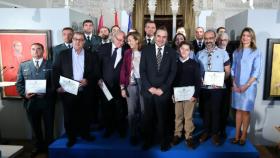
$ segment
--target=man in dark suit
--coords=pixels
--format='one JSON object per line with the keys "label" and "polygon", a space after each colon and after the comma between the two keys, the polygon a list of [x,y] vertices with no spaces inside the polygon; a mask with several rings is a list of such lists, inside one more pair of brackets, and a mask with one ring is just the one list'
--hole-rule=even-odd
{"label": "man in dark suit", "polygon": [[96,35],[94,35],[94,25],[92,21],[93,20],[84,20],[83,23],[83,30],[86,41],[84,45],[84,49],[88,50],[92,52],[96,51],[101,44],[101,40],[102,41],[100,37]]}
{"label": "man in dark suit", "polygon": [[204,29],[201,27],[197,27],[195,31],[195,38],[192,42],[192,43],[194,50],[195,56],[197,53],[198,52],[204,49],[205,48],[204,39],[203,40],[204,36]]}
{"label": "man in dark suit", "polygon": [[[54,106],[52,96],[53,94],[51,84],[51,72],[52,68],[51,66],[51,62],[43,59],[44,48],[42,44],[38,43],[33,43],[31,46],[31,51],[32,59],[21,63],[19,68],[16,86],[18,92],[24,99],[24,106],[26,110],[29,121],[33,129],[35,136],[36,140],[35,149],[32,153],[32,156],[35,156],[38,152],[47,151],[48,145],[52,142],[53,138],[53,133],[54,111]],[[46,80],[46,93],[37,93],[26,91],[26,80]],[[45,131],[43,132],[42,126],[42,119],[44,123],[44,127]],[[44,138],[43,133],[46,134]]]}
{"label": "man in dark suit", "polygon": [[[84,34],[80,32],[75,32],[73,38],[73,49],[68,49],[60,53],[58,57],[53,66],[53,78],[54,86],[55,90],[59,93],[63,105],[64,111],[64,122],[66,133],[68,137],[67,147],[72,147],[76,142],[76,138],[80,135],[84,139],[92,142],[95,138],[90,135],[90,120],[89,111],[91,104],[94,100],[92,99],[93,93],[92,91],[94,86],[97,84],[97,80],[99,77],[99,73],[98,62],[96,56],[92,53],[83,49],[84,43],[85,43]],[[61,76],[80,82],[79,90],[77,95],[70,94],[63,89],[59,83],[60,77]]]}
{"label": "man in dark suit", "polygon": [[98,52],[97,52],[100,58],[101,73],[103,82],[105,83],[113,97],[114,98],[109,101],[103,96],[103,111],[105,127],[105,132],[102,136],[106,138],[110,136],[114,131],[114,130],[118,130],[120,137],[125,137],[126,127],[126,118],[125,120],[127,109],[124,98],[121,97],[120,80],[120,71],[124,53],[126,49],[124,46],[125,38],[125,33],[121,31],[117,31],[119,32],[114,33],[112,37],[112,42],[101,45]]}
{"label": "man in dark suit", "polygon": [[53,48],[53,57],[52,59],[54,64],[55,60],[60,52],[67,49],[72,48],[72,40],[74,32],[74,30],[70,27],[65,27],[64,29],[63,27],[62,34],[62,35],[64,43],[62,43],[58,45]]}
{"label": "man in dark suit", "polygon": [[144,28],[145,32],[145,37],[143,41],[143,45],[147,45],[154,44],[155,42],[154,37],[156,30],[156,25],[154,21],[147,21],[145,25],[145,30]]}
{"label": "man in dark suit", "polygon": [[168,125],[168,121],[169,115],[168,104],[171,97],[172,83],[176,74],[176,70],[177,66],[176,61],[176,52],[171,48],[166,45],[167,39],[167,31],[164,27],[158,29],[155,36],[155,44],[147,46],[143,49],[141,58],[140,67],[140,74],[142,82],[142,86],[144,101],[144,116],[143,120],[144,126],[144,143],[142,147],[145,150],[149,149],[151,145],[152,141],[152,134],[154,129],[155,131],[154,121],[157,117],[160,138],[161,142],[161,150],[166,151],[170,148],[169,137],[168,132],[170,131]]}

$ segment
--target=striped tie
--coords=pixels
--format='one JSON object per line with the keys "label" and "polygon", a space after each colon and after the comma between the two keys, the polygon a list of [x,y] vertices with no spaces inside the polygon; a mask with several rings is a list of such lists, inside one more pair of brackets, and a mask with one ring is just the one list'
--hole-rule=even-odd
{"label": "striped tie", "polygon": [[162,58],[162,56],[161,52],[162,48],[158,48],[158,51],[156,57],[157,61],[157,65],[158,71],[160,70],[160,66]]}

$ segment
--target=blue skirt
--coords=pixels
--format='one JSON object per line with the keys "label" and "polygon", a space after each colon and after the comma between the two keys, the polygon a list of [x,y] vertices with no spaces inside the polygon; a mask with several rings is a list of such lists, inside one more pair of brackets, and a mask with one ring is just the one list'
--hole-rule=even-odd
{"label": "blue skirt", "polygon": [[233,91],[232,94],[232,108],[239,110],[246,111],[247,111],[251,112],[254,108],[255,100],[257,92],[257,84],[252,84],[246,91],[242,93],[238,93]]}

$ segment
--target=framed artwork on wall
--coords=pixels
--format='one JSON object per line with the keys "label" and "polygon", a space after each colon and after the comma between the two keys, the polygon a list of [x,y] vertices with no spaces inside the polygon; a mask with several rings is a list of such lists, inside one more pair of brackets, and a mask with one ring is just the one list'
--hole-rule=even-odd
{"label": "framed artwork on wall", "polygon": [[[29,60],[32,58],[30,52],[32,42],[33,43],[40,43],[45,47],[44,54],[44,58],[49,59],[51,54],[50,52],[51,48],[51,30],[0,30],[0,64],[1,82],[16,82],[18,69],[21,62]],[[2,87],[2,91],[1,94],[2,98],[20,98],[20,97],[16,90],[16,86],[9,86],[7,87]]]}
{"label": "framed artwork on wall", "polygon": [[268,39],[267,42],[267,53],[266,57],[265,74],[264,94],[263,98],[266,99],[275,99],[279,100],[280,98],[280,72],[279,68],[280,64],[280,39]]}

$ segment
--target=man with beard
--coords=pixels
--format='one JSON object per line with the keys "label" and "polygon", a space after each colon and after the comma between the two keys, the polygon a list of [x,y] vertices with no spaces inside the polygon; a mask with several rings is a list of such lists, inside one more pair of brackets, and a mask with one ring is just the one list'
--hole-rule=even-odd
{"label": "man with beard", "polygon": [[101,44],[109,43],[110,41],[109,37],[110,33],[110,31],[108,27],[104,26],[100,28],[99,35],[101,38],[102,39]]}
{"label": "man with beard", "polygon": [[[203,114],[204,132],[201,136],[199,140],[201,143],[207,140],[211,134],[213,143],[217,146],[221,143],[219,135],[218,136],[221,126],[221,118],[222,120],[221,114],[223,106],[223,98],[225,90],[225,85],[221,86],[221,87],[213,85],[207,86],[209,85],[203,85],[201,88],[201,94],[200,103],[203,107]],[[209,72],[213,71],[218,72],[225,72],[225,78],[228,78],[230,74],[230,60],[228,54],[225,50],[219,48],[215,45],[216,35],[215,31],[211,30],[207,30],[204,35],[205,45],[205,49],[204,49],[197,53],[197,58],[200,65],[201,71],[201,76],[204,76],[205,72]]]}

